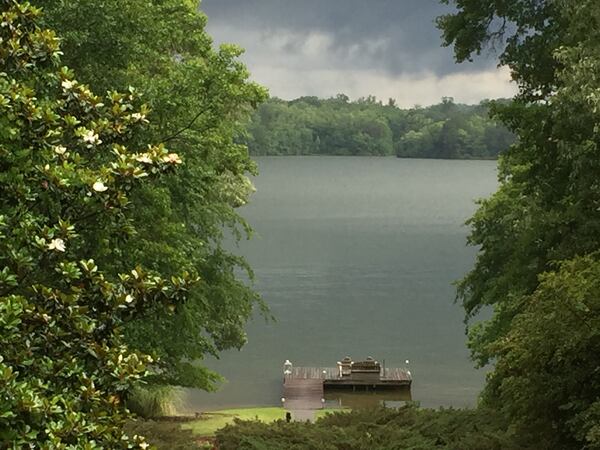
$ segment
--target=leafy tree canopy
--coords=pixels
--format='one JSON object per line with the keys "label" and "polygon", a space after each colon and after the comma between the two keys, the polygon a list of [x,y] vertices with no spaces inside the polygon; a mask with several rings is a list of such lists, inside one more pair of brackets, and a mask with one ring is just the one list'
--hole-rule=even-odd
{"label": "leafy tree canopy", "polygon": [[487,402],[496,406],[515,423],[522,442],[541,448],[600,448],[600,381],[597,357],[600,347],[600,262],[596,255],[577,258],[563,262],[556,271],[542,275],[536,292],[526,300],[521,312],[517,315],[505,339],[495,343],[493,349],[498,356],[498,363],[488,382],[485,394]]}
{"label": "leafy tree canopy", "polygon": [[170,275],[182,270],[196,271],[203,280],[190,294],[190,300],[172,315],[164,315],[161,310],[149,311],[126,327],[127,342],[134,347],[160,358],[160,370],[153,375],[156,382],[209,389],[218,377],[196,363],[208,354],[218,355],[222,349],[242,347],[246,340],[243,328],[255,305],[262,305],[258,296],[239,273],[246,271],[251,278],[251,271],[243,259],[223,247],[224,236],[232,233],[239,238],[251,230],[236,212],[237,207],[246,203],[253,188],[247,176],[257,170],[244,146],[237,144],[236,139],[253,107],[266,98],[266,91],[248,80],[249,73],[238,59],[242,50],[233,45],[224,45],[215,50],[205,30],[206,16],[198,10],[198,2],[190,0],[85,0],[74,2],[58,0],[34,1],[44,8],[46,23],[61,35],[65,62],[77,72],[82,80],[98,91],[135,86],[149,106],[151,122],[138,137],[145,141],[162,142],[174,149],[186,162],[185,167],[160,179],[160,183],[135,189],[130,195],[135,211],[133,222],[138,232],[135,241],[123,242],[117,248],[102,245],[99,251],[105,266],[114,274],[135,262],[141,262],[148,268]]}
{"label": "leafy tree canopy", "polygon": [[252,118],[245,140],[252,154],[261,155],[370,155],[383,156],[395,154],[400,157],[461,159],[478,158],[495,158],[514,142],[514,135],[489,115],[488,101],[472,106],[457,104],[450,98],[443,99],[442,103],[428,107],[405,110],[397,108],[392,100],[384,104],[372,96],[352,102],[345,96],[341,95],[335,98],[321,100],[315,97],[302,97],[289,102],[273,99],[260,106]]}
{"label": "leafy tree canopy", "polygon": [[600,311],[594,303],[600,238],[600,192],[597,181],[600,159],[598,126],[600,65],[600,3],[593,1],[458,1],[457,12],[439,19],[447,44],[454,44],[458,60],[463,60],[480,51],[490,42],[499,39],[506,43],[500,60],[510,66],[521,92],[510,105],[495,108],[498,114],[520,140],[500,160],[500,188],[491,198],[481,201],[479,209],[470,221],[472,232],[469,242],[481,247],[475,267],[460,283],[458,294],[470,318],[487,305],[494,307],[492,319],[470,328],[470,345],[478,362],[496,361],[496,367],[486,391],[485,402],[505,412],[522,434],[547,444],[547,448],[600,448],[597,426],[599,390],[597,363],[586,361],[600,350],[596,329]]}
{"label": "leafy tree canopy", "polygon": [[185,303],[189,289],[199,280],[196,274],[183,272],[167,282],[154,273],[133,265],[118,275],[95,260],[99,249],[118,248],[123,240],[131,238],[135,225],[130,193],[143,185],[150,185],[182,163],[181,157],[160,145],[147,145],[142,138],[148,108],[140,105],[134,92],[109,92],[106,97],[98,97],[85,85],[78,82],[68,68],[60,68],[60,46],[55,33],[39,25],[41,11],[25,2],[5,1],[0,5],[0,441],[5,448],[93,449],[98,448],[148,448],[142,437],[129,438],[121,432],[126,413],[123,403],[129,390],[155,363],[151,357],[128,348],[122,338],[123,326],[150,310],[168,314]]}

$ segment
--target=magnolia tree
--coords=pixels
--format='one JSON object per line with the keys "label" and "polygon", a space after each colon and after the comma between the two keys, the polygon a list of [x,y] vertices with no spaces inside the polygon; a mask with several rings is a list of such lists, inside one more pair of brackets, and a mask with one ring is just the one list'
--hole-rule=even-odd
{"label": "magnolia tree", "polygon": [[142,437],[127,438],[120,429],[127,413],[123,403],[130,388],[154,364],[149,356],[128,350],[121,337],[122,326],[148,309],[162,305],[166,312],[173,311],[185,300],[189,286],[198,281],[196,276],[187,273],[167,281],[138,267],[125,274],[109,277],[94,262],[95,250],[136,238],[130,216],[128,193],[139,183],[147,183],[182,163],[180,157],[161,146],[141,146],[136,137],[146,124],[146,107],[137,105],[135,93],[110,93],[104,100],[76,81],[68,69],[59,67],[61,50],[55,33],[38,26],[40,11],[24,2],[4,0],[0,5],[0,401],[0,441],[12,448],[148,448]]}
{"label": "magnolia tree", "polygon": [[205,29],[207,18],[199,9],[199,0],[30,0],[44,8],[43,22],[58,33],[64,53],[63,59],[94,91],[103,92],[110,87],[125,91],[130,84],[143,93],[144,100],[152,107],[152,122],[137,134],[134,143],[165,142],[185,160],[186,165],[153,183],[132,191],[129,196],[134,210],[133,225],[138,233],[135,240],[104,245],[107,237],[99,227],[86,243],[93,247],[96,261],[106,273],[117,274],[138,263],[166,275],[176,274],[183,270],[199,273],[203,281],[173,315],[162,314],[161,310],[150,310],[125,326],[125,340],[130,347],[161,358],[148,382],[209,389],[219,377],[203,367],[201,361],[208,355],[218,356],[222,350],[241,347],[246,341],[245,325],[252,313],[263,305],[251,282],[252,274],[247,264],[232,247],[230,237],[245,238],[249,229],[236,208],[247,202],[253,187],[246,175],[255,173],[256,165],[249,157],[246,147],[238,144],[250,111],[266,97],[266,90],[249,80],[249,72],[239,59],[242,50],[233,45],[215,46]]}

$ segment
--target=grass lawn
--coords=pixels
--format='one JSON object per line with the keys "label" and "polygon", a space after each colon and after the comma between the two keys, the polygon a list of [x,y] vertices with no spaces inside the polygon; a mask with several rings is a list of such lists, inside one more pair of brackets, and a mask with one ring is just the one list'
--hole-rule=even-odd
{"label": "grass lawn", "polygon": [[[281,419],[285,419],[286,409],[279,407],[265,407],[261,408],[249,408],[222,410],[204,413],[202,419],[181,425],[184,430],[191,430],[196,436],[211,436],[219,429],[232,422],[236,418],[243,420],[257,420],[268,423]],[[329,413],[342,411],[339,409],[325,409],[321,410],[317,410],[315,415],[316,419]]]}

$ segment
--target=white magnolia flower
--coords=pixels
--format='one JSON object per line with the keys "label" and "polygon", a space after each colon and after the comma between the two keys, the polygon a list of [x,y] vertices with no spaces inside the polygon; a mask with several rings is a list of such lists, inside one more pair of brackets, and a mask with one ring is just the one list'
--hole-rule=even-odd
{"label": "white magnolia flower", "polygon": [[148,154],[146,153],[142,153],[136,157],[136,160],[139,162],[148,163],[152,163],[152,161]]}
{"label": "white magnolia flower", "polygon": [[145,117],[146,116],[140,113],[134,113],[130,116],[136,121],[140,121],[144,119]]}
{"label": "white magnolia flower", "polygon": [[65,154],[67,150],[65,146],[60,145],[54,147],[54,152],[59,155],[63,155]]}
{"label": "white magnolia flower", "polygon": [[96,181],[93,185],[92,187],[94,191],[100,192],[104,192],[108,189],[104,184],[102,181]]}
{"label": "white magnolia flower", "polygon": [[96,144],[101,144],[102,142],[99,137],[99,135],[92,130],[85,130],[87,131],[83,134],[82,138],[84,142],[88,143],[88,147],[89,146]]}
{"label": "white magnolia flower", "polygon": [[55,238],[48,244],[48,248],[51,250],[55,250],[61,252],[65,252],[66,248],[64,240],[60,238]]}
{"label": "white magnolia flower", "polygon": [[168,155],[163,157],[163,161],[169,163],[176,164],[180,164],[183,162],[182,161],[178,155],[179,154],[173,153],[169,153]]}
{"label": "white magnolia flower", "polygon": [[72,89],[75,83],[76,82],[74,82],[70,80],[65,80],[61,82],[62,87],[66,90],[68,90]]}
{"label": "white magnolia flower", "polygon": [[134,299],[132,295],[128,294],[125,298],[125,302],[128,303],[132,303]]}
{"label": "white magnolia flower", "polygon": [[145,442],[143,442],[139,444],[140,448],[143,448],[141,449],[146,450],[149,446],[149,444]]}

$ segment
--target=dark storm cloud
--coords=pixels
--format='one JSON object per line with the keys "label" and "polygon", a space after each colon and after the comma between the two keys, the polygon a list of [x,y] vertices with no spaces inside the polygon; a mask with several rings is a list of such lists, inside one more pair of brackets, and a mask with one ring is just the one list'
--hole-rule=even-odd
{"label": "dark storm cloud", "polygon": [[[306,35],[312,32],[324,33],[331,37],[330,49],[337,62],[346,67],[372,67],[386,70],[394,74],[430,71],[440,75],[494,66],[494,58],[478,59],[476,64],[454,65],[451,49],[441,47],[440,31],[436,29],[434,21],[437,16],[450,12],[451,8],[434,0],[232,0],[204,0],[201,7],[208,14],[210,27],[229,26],[250,30],[261,30],[264,39],[268,39],[270,34],[285,30]],[[300,39],[285,44],[285,50],[291,53],[300,53],[303,43]],[[254,46],[250,42],[249,51]]]}
{"label": "dark storm cloud", "polygon": [[[299,95],[332,95],[343,91],[352,96],[362,96],[374,93],[399,98],[396,92],[414,89],[429,93],[425,103],[440,95],[449,95],[461,98],[460,86],[463,82],[481,84],[464,98],[473,101],[486,97],[506,94],[503,78],[497,74],[495,57],[480,58],[473,64],[455,65],[451,48],[442,48],[440,34],[435,25],[435,17],[452,11],[450,7],[432,0],[204,0],[200,6],[209,16],[208,30],[217,43],[230,42],[239,44],[246,49],[245,60],[257,80],[271,88],[273,94],[288,98]],[[405,94],[404,102],[411,102],[422,98],[416,95]],[[466,78],[469,74],[480,76],[477,80]],[[416,82],[409,87],[411,78]]]}

